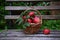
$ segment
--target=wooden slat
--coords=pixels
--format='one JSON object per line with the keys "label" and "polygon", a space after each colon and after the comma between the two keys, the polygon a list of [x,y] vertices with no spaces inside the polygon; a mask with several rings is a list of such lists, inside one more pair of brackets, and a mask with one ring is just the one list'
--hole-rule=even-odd
{"label": "wooden slat", "polygon": [[8,1],[60,1],[58,0],[5,0]]}
{"label": "wooden slat", "polygon": [[[42,19],[60,19],[60,15],[42,15]],[[19,17],[19,15],[7,15],[6,14],[5,19],[18,19]]]}
{"label": "wooden slat", "polygon": [[[21,30],[16,29],[12,30],[13,29],[10,30],[9,28],[8,32],[6,29],[5,33],[3,30],[2,34],[0,31],[0,35],[4,34],[6,33],[8,37],[9,36],[15,36],[13,35],[21,36],[48,36],[50,35],[43,35],[43,30],[40,30],[37,34],[33,35],[33,34],[30,35],[24,34],[23,30],[19,29]],[[56,36],[60,36],[60,30],[51,30],[50,34],[52,35],[49,36],[54,36],[58,35]],[[19,33],[20,35],[18,35]],[[22,34],[23,35],[21,35],[21,34]],[[42,35],[40,35],[40,34],[41,34]],[[1,37],[2,36],[0,36],[0,37]],[[55,35],[55,34],[56,34],[56,35]]]}
{"label": "wooden slat", "polygon": [[[14,33],[12,34],[17,33],[22,33],[24,31],[20,29],[21,30],[15,29],[11,29],[7,31],[8,35],[10,33]],[[51,32],[49,33],[54,34],[60,34],[60,30],[51,30]],[[41,30],[37,33],[35,34],[43,34],[43,30]]]}
{"label": "wooden slat", "polygon": [[60,40],[60,38],[55,38],[51,37],[53,38],[41,37],[2,37],[4,38],[0,38],[0,40]]}
{"label": "wooden slat", "polygon": [[[0,36],[0,40],[60,40],[60,30],[51,30],[50,34],[49,35],[45,35],[42,33],[40,33],[44,31],[39,30],[41,31],[37,34],[33,34],[29,35],[30,34],[23,34],[25,33],[21,30],[17,30],[13,29],[15,30],[9,30],[5,32],[1,33],[0,34],[0,35],[5,33],[8,35],[1,37],[3,36]],[[7,32],[8,33],[6,33],[6,32]]]}
{"label": "wooden slat", "polygon": [[29,6],[25,7],[27,6],[5,6],[5,10],[25,10],[31,8],[33,8],[38,10],[42,10],[46,9],[49,10],[56,9],[60,9],[60,6],[32,6],[34,7]]}

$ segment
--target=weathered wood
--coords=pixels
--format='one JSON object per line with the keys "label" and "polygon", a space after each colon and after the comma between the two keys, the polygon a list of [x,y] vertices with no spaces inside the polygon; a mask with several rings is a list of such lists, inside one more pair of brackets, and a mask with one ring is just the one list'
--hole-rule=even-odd
{"label": "weathered wood", "polygon": [[60,6],[32,6],[34,7],[29,6],[25,7],[27,6],[5,6],[5,10],[27,10],[25,9],[33,8],[39,10],[45,10],[43,9],[51,10],[56,9],[60,9]]}
{"label": "weathered wood", "polygon": [[[24,30],[22,29],[8,29],[7,32],[22,32]],[[60,30],[51,30],[51,32],[56,32],[54,33],[59,32],[60,34]],[[2,31],[3,32],[6,30]],[[40,31],[42,31],[41,29]]]}
{"label": "weathered wood", "polygon": [[60,40],[60,38],[55,38],[51,37],[53,38],[43,37],[3,37],[5,38],[0,38],[0,40]]}
{"label": "weathered wood", "polygon": [[[56,14],[60,15],[60,10],[51,10],[51,14],[54,15],[58,15]],[[51,4],[49,5],[54,6],[59,6],[60,5],[60,1],[56,2],[50,2]]]}
{"label": "weathered wood", "polygon": [[[60,30],[52,30],[49,35],[44,35],[41,30],[36,34],[30,34],[32,35],[26,34],[25,33],[24,35],[23,30],[14,30],[16,29],[12,30],[13,29],[6,31],[7,35],[5,36],[0,36],[0,40],[41,40],[39,39],[44,40],[60,40]],[[2,33],[0,33],[0,35],[6,33],[4,32]]]}
{"label": "weathered wood", "polygon": [[[41,15],[42,17],[42,19],[60,19],[60,15]],[[19,15],[7,15],[6,14],[5,19],[17,19],[21,16]]]}
{"label": "weathered wood", "polygon": [[7,32],[6,30],[2,30],[0,33],[0,38],[5,37]]}
{"label": "weathered wood", "polygon": [[60,1],[58,0],[5,0],[8,1]]}

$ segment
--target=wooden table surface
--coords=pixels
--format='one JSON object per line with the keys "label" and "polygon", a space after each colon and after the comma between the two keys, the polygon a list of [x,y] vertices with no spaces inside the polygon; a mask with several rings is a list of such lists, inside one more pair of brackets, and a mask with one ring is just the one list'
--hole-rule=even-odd
{"label": "wooden table surface", "polygon": [[39,33],[33,34],[28,35],[30,34],[25,34],[24,35],[23,30],[12,29],[7,31],[5,30],[1,32],[0,33],[0,40],[60,40],[60,29],[59,31],[55,30],[51,31],[49,35],[44,35],[42,32],[42,31],[37,32]]}

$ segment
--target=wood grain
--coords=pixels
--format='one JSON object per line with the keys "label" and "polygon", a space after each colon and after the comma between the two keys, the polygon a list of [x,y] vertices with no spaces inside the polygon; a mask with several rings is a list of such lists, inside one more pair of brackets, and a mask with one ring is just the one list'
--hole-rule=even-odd
{"label": "wood grain", "polygon": [[[11,29],[9,30],[8,30],[1,32],[0,33],[1,37],[0,35],[0,40],[60,40],[60,30],[51,30],[50,34],[48,35],[44,35],[41,29],[37,34],[33,34],[29,35],[30,34],[25,34],[24,35],[23,30]],[[5,35],[6,34],[8,35]],[[3,36],[4,35],[6,36]]]}
{"label": "wood grain", "polygon": [[[42,19],[60,19],[60,15],[42,15]],[[5,19],[18,19],[20,16],[21,15],[5,15]],[[40,16],[39,15],[39,17],[40,17]]]}
{"label": "wood grain", "polygon": [[59,9],[60,9],[60,6],[32,6],[34,7],[29,6],[25,7],[27,6],[5,6],[5,10],[25,10],[30,8],[31,10],[33,8],[39,10],[46,10],[44,9],[48,10]]}
{"label": "wood grain", "polygon": [[8,1],[60,1],[58,0],[5,0]]}

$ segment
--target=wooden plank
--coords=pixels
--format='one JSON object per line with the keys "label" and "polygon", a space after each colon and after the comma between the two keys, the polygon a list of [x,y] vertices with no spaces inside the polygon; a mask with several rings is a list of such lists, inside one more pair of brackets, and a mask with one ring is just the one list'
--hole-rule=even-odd
{"label": "wooden plank", "polygon": [[[19,33],[17,34],[23,33],[24,30],[22,29],[7,29],[9,30],[4,30],[1,32],[0,33],[0,38],[1,36],[1,35],[6,33],[9,34],[13,33],[14,34]],[[54,34],[60,34],[60,30],[51,30],[51,32],[49,33]],[[43,34],[43,30],[41,30],[37,33],[35,34]]]}
{"label": "wooden plank", "polygon": [[7,37],[60,37],[60,34],[51,34],[47,35],[41,34],[36,34],[32,35],[34,34],[30,35],[24,34],[23,32],[19,33],[21,32],[17,33],[19,32],[15,33],[10,33],[8,34],[7,32]]}
{"label": "wooden plank", "polygon": [[[22,29],[11,29],[7,30],[7,32],[22,32],[24,30]],[[56,33],[60,33],[60,30],[51,30],[51,33],[55,32]],[[42,30],[38,31],[41,33]],[[4,31],[3,32],[4,34]]]}
{"label": "wooden plank", "polygon": [[[56,14],[60,15],[60,10],[51,10],[51,14],[54,15],[58,15]],[[50,2],[51,7],[52,6],[56,6],[60,5],[60,1],[56,2]]]}
{"label": "wooden plank", "polygon": [[[41,15],[42,17],[42,19],[60,19],[60,15]],[[17,19],[21,16],[19,15],[7,15],[6,14],[5,19]]]}
{"label": "wooden plank", "polygon": [[55,38],[51,37],[53,38],[43,37],[2,37],[4,38],[0,38],[0,40],[60,40],[60,38]]}
{"label": "wooden plank", "polygon": [[0,33],[0,38],[5,37],[7,32],[5,31],[7,30],[2,30]]}
{"label": "wooden plank", "polygon": [[39,39],[44,40],[60,40],[60,30],[51,30],[50,34],[48,35],[44,35],[41,30],[40,30],[38,34],[34,34],[28,35],[30,34],[25,34],[24,35],[23,30],[12,29],[10,30],[5,31],[7,32],[2,31],[4,32],[0,33],[0,35],[6,33],[8,35],[4,36],[0,36],[0,40],[41,40]]}
{"label": "wooden plank", "polygon": [[[7,33],[7,36],[10,35],[8,36],[17,35],[17,37],[19,33],[20,35],[19,36],[34,36],[35,35],[36,36],[40,36],[40,33],[41,35],[42,33],[41,37],[42,35],[43,37],[43,31],[41,30],[36,34],[33,35],[33,34],[30,35],[26,34],[23,33],[23,30],[18,30],[16,29],[12,30],[12,29],[5,32],[3,31],[4,32],[0,33],[0,35],[6,33]],[[60,34],[60,30],[51,30],[50,34],[53,34],[54,37],[55,36],[57,35]],[[44,35],[45,36],[49,36],[49,35]],[[21,34],[22,34],[23,35],[21,35]],[[51,35],[50,35],[51,36],[53,36]],[[55,35],[55,34],[56,34],[56,35]],[[60,36],[60,35],[59,35],[59,36]]]}
{"label": "wooden plank", "polygon": [[30,8],[31,10],[33,8],[39,10],[45,10],[43,9],[51,10],[56,9],[60,9],[60,6],[5,6],[5,10],[25,10]]}
{"label": "wooden plank", "polygon": [[[51,31],[52,32],[48,35],[41,34],[42,31],[39,32],[41,33],[35,34],[30,34],[32,35],[24,34],[22,30],[8,30],[7,32],[7,36],[3,37],[0,37],[1,40],[5,40],[3,39],[8,40],[34,40],[32,39],[38,40],[36,39],[41,40],[39,39],[43,40],[60,40],[60,31],[57,30],[56,32],[55,30]],[[52,34],[53,33],[55,34]],[[57,39],[55,39],[55,38],[56,38]]]}
{"label": "wooden plank", "polygon": [[8,1],[60,1],[58,0],[5,0]]}

